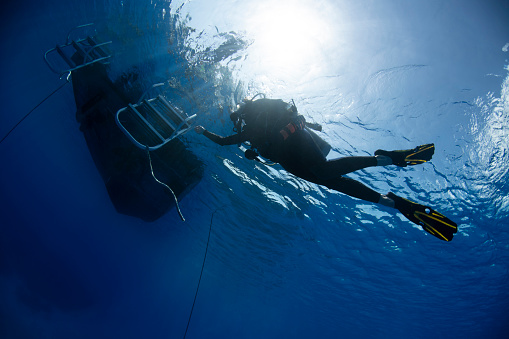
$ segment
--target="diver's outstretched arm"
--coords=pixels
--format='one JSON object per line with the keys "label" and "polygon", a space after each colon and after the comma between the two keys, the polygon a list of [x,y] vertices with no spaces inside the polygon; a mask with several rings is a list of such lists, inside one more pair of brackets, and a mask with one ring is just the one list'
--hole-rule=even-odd
{"label": "diver's outstretched arm", "polygon": [[221,136],[208,131],[202,126],[196,126],[194,129],[196,133],[201,134],[202,134],[214,142],[222,146],[239,144],[243,142],[247,141],[246,135],[245,132],[240,133],[224,137]]}

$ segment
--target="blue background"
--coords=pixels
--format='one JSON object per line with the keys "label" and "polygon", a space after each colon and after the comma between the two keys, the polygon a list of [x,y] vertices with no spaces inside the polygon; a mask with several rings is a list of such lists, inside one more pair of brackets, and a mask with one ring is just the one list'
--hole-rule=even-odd
{"label": "blue background", "polygon": [[432,206],[457,222],[460,230],[451,243],[440,242],[388,208],[366,203],[305,182],[280,170],[247,161],[236,147],[222,147],[192,132],[183,137],[187,145],[205,164],[204,180],[180,202],[186,222],[182,223],[174,209],[153,224],[116,213],[77,125],[72,87],[68,84],[34,110],[0,145],[0,338],[179,338],[184,336],[211,226],[212,231],[203,275],[187,338],[507,338],[509,314],[508,266],[509,260],[509,154],[508,1],[370,1],[366,0],[282,1],[80,1],[2,2],[1,103],[0,138],[64,81],[50,71],[42,59],[45,51],[64,41],[68,30],[75,26],[94,21],[98,35],[114,41],[110,76],[114,79],[125,73],[137,72],[142,87],[166,80],[173,88],[167,93],[208,129],[224,135],[231,133],[227,108],[261,91],[271,98],[293,99],[307,119],[324,125],[322,137],[333,146],[332,156],[367,155],[378,149],[403,149],[434,141],[437,150],[431,163],[409,168],[372,168],[350,175],[381,192],[389,191]]}

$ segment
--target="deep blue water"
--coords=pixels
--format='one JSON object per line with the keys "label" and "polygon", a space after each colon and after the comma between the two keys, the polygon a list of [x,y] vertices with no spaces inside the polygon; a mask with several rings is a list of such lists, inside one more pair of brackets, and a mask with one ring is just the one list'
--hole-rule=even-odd
{"label": "deep blue water", "polygon": [[413,200],[430,204],[457,222],[460,230],[451,243],[440,242],[391,210],[351,198],[287,175],[280,167],[268,167],[247,161],[236,147],[220,147],[191,132],[183,140],[205,164],[205,178],[179,203],[187,222],[182,223],[174,209],[153,224],[116,213],[75,119],[76,108],[70,84],[40,105],[0,146],[0,338],[183,338],[201,270],[210,225],[212,230],[202,281],[187,335],[191,338],[503,338],[509,337],[509,184],[509,79],[508,75],[509,1],[255,1],[199,0],[186,2],[144,1],[75,1],[3,2],[1,33],[2,40],[0,137],[63,82],[43,63],[43,53],[64,39],[70,27],[94,21],[97,33],[114,41],[110,77],[136,71],[142,86],[168,80],[174,88],[167,93],[207,128],[223,135],[232,132],[226,108],[261,91],[274,98],[293,99],[305,117],[324,126],[323,137],[333,146],[333,156],[368,155],[378,148],[400,149],[434,141],[437,150],[431,163],[409,168],[372,168],[350,175],[382,192],[392,191]]}

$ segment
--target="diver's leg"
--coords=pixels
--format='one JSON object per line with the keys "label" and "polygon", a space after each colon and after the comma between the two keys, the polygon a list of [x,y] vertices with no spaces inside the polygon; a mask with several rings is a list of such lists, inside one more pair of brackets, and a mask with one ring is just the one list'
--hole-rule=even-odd
{"label": "diver's leg", "polygon": [[386,195],[383,195],[377,192],[358,181],[345,177],[341,177],[330,180],[322,184],[329,188],[356,198],[371,202],[380,204],[388,207],[395,208],[395,201]]}
{"label": "diver's leg", "polygon": [[311,168],[312,170],[317,176],[326,180],[334,178],[365,168],[377,166],[384,166],[392,164],[392,160],[388,157],[384,156],[357,156],[353,157],[347,157],[330,160],[320,163]]}
{"label": "diver's leg", "polygon": [[[324,178],[323,176],[319,176],[307,166],[303,166],[302,163],[290,157],[286,159],[281,164],[285,170],[303,179],[316,184],[325,186],[329,188],[356,198],[394,208],[396,203],[390,198],[377,192],[358,181],[335,174],[333,178]],[[365,157],[364,161],[369,165],[372,163],[373,159],[368,159],[373,157]]]}
{"label": "diver's leg", "polygon": [[393,160],[389,156],[381,155],[376,155],[377,162],[377,166],[386,166],[391,165],[393,164]]}
{"label": "diver's leg", "polygon": [[381,194],[368,187],[362,183],[358,181],[349,178],[342,177],[329,180],[323,183],[323,185],[329,188],[356,198],[375,203],[379,203],[381,196]]}
{"label": "diver's leg", "polygon": [[396,204],[394,200],[388,196],[386,195],[382,195],[381,193],[378,203],[384,206],[392,208],[396,208]]}

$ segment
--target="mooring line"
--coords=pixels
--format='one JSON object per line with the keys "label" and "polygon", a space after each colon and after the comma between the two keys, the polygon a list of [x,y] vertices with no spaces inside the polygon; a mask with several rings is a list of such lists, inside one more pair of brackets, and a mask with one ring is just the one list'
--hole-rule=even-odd
{"label": "mooring line", "polygon": [[198,283],[193,302],[186,328],[183,338],[185,339],[187,334],[193,312],[197,297],[203,273],[209,245],[210,239],[213,220],[214,216],[217,211],[221,209],[222,208],[218,208],[212,213],[209,228],[208,236],[205,253],[204,256],[201,270],[199,278]]}
{"label": "mooring line", "polygon": [[70,80],[70,73],[68,74],[66,82],[61,85],[39,103],[31,110],[19,121],[14,125],[11,129],[0,141],[1,144],[10,134],[12,132],[36,109],[53,95],[66,85]]}

